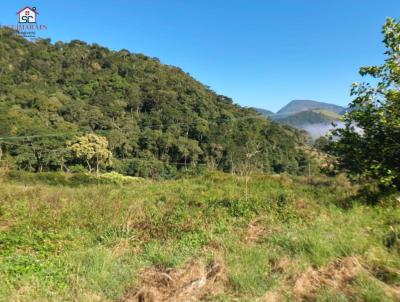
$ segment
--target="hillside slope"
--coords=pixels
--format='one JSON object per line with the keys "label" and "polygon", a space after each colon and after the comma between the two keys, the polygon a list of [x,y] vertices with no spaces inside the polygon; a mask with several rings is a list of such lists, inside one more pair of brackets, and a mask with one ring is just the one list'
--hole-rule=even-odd
{"label": "hillside slope", "polygon": [[[151,58],[141,54],[133,54],[126,50],[112,51],[97,44],[89,45],[82,41],[74,40],[69,43],[58,42],[53,44],[48,40],[42,40],[32,43],[18,36],[10,29],[0,28],[0,125],[1,149],[9,164],[21,169],[32,171],[47,171],[72,168],[78,169],[85,164],[65,153],[65,142],[75,135],[91,132],[106,136],[115,158],[112,169],[124,174],[140,176],[171,176],[183,167],[187,169],[205,165],[227,171],[236,170],[245,158],[249,148],[257,147],[258,165],[268,172],[302,173],[305,163],[304,154],[298,146],[304,141],[303,135],[298,131],[262,118],[253,109],[246,109],[234,104],[228,97],[218,95],[177,67],[161,64],[157,58]],[[3,140],[9,136],[17,140]]]}
{"label": "hillside slope", "polygon": [[341,119],[340,115],[334,112],[323,109],[316,109],[310,110],[300,112],[287,116],[276,116],[274,120],[288,124],[294,127],[300,127],[304,125],[315,124],[329,124],[335,121],[339,121]]}

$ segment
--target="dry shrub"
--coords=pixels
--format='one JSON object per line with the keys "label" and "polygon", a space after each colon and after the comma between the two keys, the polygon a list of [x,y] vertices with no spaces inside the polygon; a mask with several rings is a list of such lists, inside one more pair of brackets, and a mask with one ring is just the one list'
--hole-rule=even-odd
{"label": "dry shrub", "polygon": [[274,290],[267,292],[262,298],[257,300],[257,301],[264,302],[281,302],[285,301],[285,300],[281,292]]}
{"label": "dry shrub", "polygon": [[91,302],[103,302],[108,300],[104,300],[104,298],[97,294],[93,292],[87,292],[86,294],[85,292],[83,296],[84,300],[84,301]]}
{"label": "dry shrub", "polygon": [[142,302],[173,301],[176,302],[197,301],[205,298],[212,293],[214,295],[222,292],[224,282],[222,265],[217,263],[213,263],[207,266],[195,262],[191,262],[181,269],[164,269],[153,267],[142,272],[140,276],[140,289],[134,294],[127,297],[124,301],[129,302],[137,301]]}

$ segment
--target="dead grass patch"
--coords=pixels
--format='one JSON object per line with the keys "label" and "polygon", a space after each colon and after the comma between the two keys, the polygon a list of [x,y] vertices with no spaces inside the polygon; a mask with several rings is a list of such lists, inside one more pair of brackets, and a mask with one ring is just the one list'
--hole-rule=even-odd
{"label": "dead grass patch", "polygon": [[[114,258],[117,258],[122,256],[128,252],[128,251],[132,250],[131,243],[129,239],[124,239],[117,243],[112,249],[112,254]],[[137,248],[136,248],[135,251],[139,249]]]}
{"label": "dead grass patch", "polygon": [[221,264],[214,262],[207,266],[194,262],[190,262],[185,267],[178,269],[164,269],[152,267],[142,272],[140,276],[140,289],[134,294],[129,296],[123,301],[128,302],[135,302],[133,301],[144,302],[172,301],[176,302],[197,301],[211,294],[215,295],[222,292],[223,288],[224,278],[223,268]]}
{"label": "dead grass patch", "polygon": [[[362,274],[372,278],[375,277],[362,264],[357,257],[348,257],[336,260],[324,267],[319,269],[309,269],[294,280],[293,292],[296,297],[302,300],[313,300],[318,297],[318,293],[321,289],[326,288],[330,290],[341,292],[351,296],[355,296],[355,290],[353,284],[356,278]],[[386,293],[399,300],[400,300],[400,288],[388,285],[376,279],[375,279]]]}
{"label": "dead grass patch", "polygon": [[5,221],[0,221],[0,231],[6,231],[10,229],[12,227],[13,223],[11,220],[3,220]]}
{"label": "dead grass patch", "polygon": [[286,257],[284,257],[280,259],[271,263],[271,272],[275,274],[287,274],[287,273],[292,271],[296,263],[293,260]]}
{"label": "dead grass patch", "polygon": [[307,299],[311,299],[316,298],[320,289],[324,287],[341,291],[342,292],[349,292],[349,286],[359,273],[363,271],[363,268],[358,259],[354,257],[348,257],[333,262],[327,266],[320,269],[309,269],[295,280],[293,291],[296,297]]}
{"label": "dead grass patch", "polygon": [[266,228],[261,224],[260,220],[253,220],[249,225],[245,235],[245,242],[248,243],[259,243],[262,238],[267,232]]}
{"label": "dead grass patch", "polygon": [[284,300],[283,294],[278,291],[274,290],[267,292],[264,297],[261,298],[256,301],[263,302],[283,302]]}

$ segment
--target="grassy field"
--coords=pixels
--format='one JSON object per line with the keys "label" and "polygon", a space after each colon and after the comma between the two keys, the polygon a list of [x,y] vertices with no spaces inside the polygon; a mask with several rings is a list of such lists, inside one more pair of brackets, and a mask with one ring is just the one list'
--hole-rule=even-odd
{"label": "grassy field", "polygon": [[249,185],[249,194],[246,199],[243,179],[227,174],[208,174],[196,178],[153,182],[146,180],[124,185],[90,184],[83,186],[60,185],[3,179],[0,185],[0,301],[7,301],[291,301],[295,300],[320,301],[400,301],[400,209],[389,202],[385,205],[367,205],[357,200],[354,189],[342,178],[315,178],[311,182],[305,178],[257,175],[253,176]]}

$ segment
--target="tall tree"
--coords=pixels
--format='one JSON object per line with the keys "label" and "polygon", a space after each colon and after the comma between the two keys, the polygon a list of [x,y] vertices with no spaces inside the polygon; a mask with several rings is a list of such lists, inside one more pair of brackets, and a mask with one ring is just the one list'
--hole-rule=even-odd
{"label": "tall tree", "polygon": [[351,176],[355,176],[375,183],[381,191],[400,189],[400,70],[400,23],[394,19],[388,18],[383,28],[384,42],[387,49],[385,53],[387,57],[383,65],[377,66],[362,67],[359,72],[363,76],[370,76],[376,79],[377,85],[366,83],[354,84],[350,93],[356,97],[350,105],[350,111],[344,117],[345,128],[334,129],[328,149],[331,154],[335,155],[337,159],[334,165],[337,171],[345,171]]}
{"label": "tall tree", "polygon": [[87,165],[90,172],[93,170],[93,166],[95,166],[96,174],[99,175],[99,171],[100,165],[106,166],[111,164],[112,157],[112,153],[108,149],[108,140],[104,137],[93,134],[87,134],[83,136],[78,137],[74,140],[67,143],[69,150],[79,159],[83,160]]}

